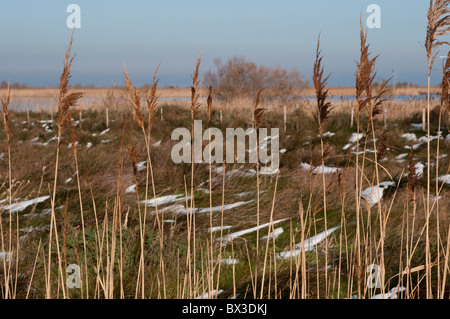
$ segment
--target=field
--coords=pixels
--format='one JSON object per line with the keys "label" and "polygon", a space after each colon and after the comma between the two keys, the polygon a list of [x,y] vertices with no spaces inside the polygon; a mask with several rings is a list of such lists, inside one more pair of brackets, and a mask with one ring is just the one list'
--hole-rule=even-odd
{"label": "field", "polygon": [[[139,89],[133,85],[133,75],[124,67],[123,83],[113,88],[78,90],[69,83],[71,77],[73,32],[57,89],[1,89],[3,122],[0,149],[0,298],[53,299],[148,299],[222,298],[237,299],[450,299],[450,158],[450,51],[442,69],[440,85],[431,87],[431,72],[440,47],[449,44],[439,39],[450,31],[449,0],[430,1],[424,57],[428,63],[428,86],[396,88],[390,80],[375,83],[378,57],[371,52],[361,18],[360,59],[355,63],[355,87],[329,87],[318,39],[311,86],[306,88],[296,72],[285,72],[281,69],[259,68],[240,59],[235,60],[255,71],[251,77],[230,67],[231,73],[246,81],[232,87],[236,78],[217,80],[211,73],[200,80],[201,53],[197,57],[190,88],[158,88],[158,66],[151,84]],[[228,147],[229,129],[239,129],[255,137],[256,143]],[[190,135],[183,147],[184,162],[180,157],[177,131]],[[215,163],[206,163],[209,147],[214,147]],[[263,129],[278,129],[278,133],[265,137]],[[226,159],[219,156],[220,150],[226,151]],[[279,154],[279,162],[271,166]],[[265,155],[272,160],[263,162]],[[225,133],[228,139],[219,139]]]}
{"label": "field", "polygon": [[[402,112],[384,124],[382,117],[375,121],[378,149],[384,146],[385,151],[379,157],[381,167],[379,181],[389,183],[382,191],[382,201],[361,200],[361,266],[356,260],[355,234],[356,230],[355,165],[357,144],[362,176],[360,187],[362,191],[376,185],[372,137],[350,140],[356,129],[356,124],[351,127],[350,106],[344,104],[330,116],[324,140],[327,155],[322,172],[320,142],[308,102],[289,103],[286,130],[280,129],[280,173],[259,175],[259,209],[257,205],[256,164],[221,165],[195,164],[192,188],[195,210],[191,212],[191,164],[173,164],[169,155],[175,142],[169,138],[174,127],[190,127],[191,111],[187,106],[161,103],[156,108],[150,143],[153,178],[147,186],[146,145],[141,131],[126,106],[109,111],[107,124],[105,110],[89,110],[73,115],[74,137],[68,129],[62,136],[55,202],[51,205],[52,186],[55,177],[56,117],[52,121],[50,112],[11,112],[13,209],[10,217],[7,205],[3,206],[3,252],[12,247],[13,254],[3,257],[4,267],[11,277],[12,292],[16,297],[44,298],[49,290],[52,297],[124,297],[167,298],[194,297],[221,291],[218,297],[309,298],[349,298],[358,293],[363,299],[380,293],[380,289],[368,289],[366,265],[380,264],[382,244],[386,273],[385,292],[397,287],[407,288],[400,294],[406,298],[418,298],[427,294],[424,279],[425,250],[426,154],[425,132],[421,131],[422,102],[402,101],[393,105],[387,114],[396,114],[394,108],[416,104],[417,113],[402,117]],[[433,213],[430,217],[430,253],[434,261],[431,278],[433,293],[448,297],[450,287],[448,277],[449,203],[448,180],[434,181],[435,177],[449,174],[450,133],[443,124],[441,138],[434,138],[431,144],[433,151],[431,172]],[[221,122],[218,111],[213,114],[211,127],[252,127],[251,108],[233,107],[223,108]],[[284,127],[283,108],[267,104],[263,122],[266,127]],[[69,264],[81,265],[81,289],[65,289],[66,271]],[[8,196],[8,160],[6,142],[0,148],[3,204]],[[328,237],[327,265],[325,259],[323,181],[326,189],[327,229],[335,229]],[[49,268],[49,236],[52,206],[55,212],[55,227]],[[258,264],[256,260],[257,237],[255,229],[258,209],[260,224]],[[437,137],[439,116],[432,115],[431,135]],[[206,107],[202,107],[197,117],[207,123]],[[410,184],[412,165],[416,168],[417,182]],[[380,234],[380,211],[384,227],[382,238]],[[151,190],[154,185],[158,215]],[[298,252],[302,242],[306,243],[305,252]],[[114,99],[118,104],[125,103],[119,95]],[[369,119],[362,117],[361,126],[365,126]],[[77,147],[77,163],[74,156],[74,143]],[[2,294],[6,293],[2,274]],[[134,146],[133,159],[128,151]],[[274,236],[264,239],[268,232]]]}

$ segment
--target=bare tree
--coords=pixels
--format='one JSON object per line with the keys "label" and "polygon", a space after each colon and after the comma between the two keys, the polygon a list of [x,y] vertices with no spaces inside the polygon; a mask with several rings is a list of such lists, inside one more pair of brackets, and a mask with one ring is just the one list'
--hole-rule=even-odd
{"label": "bare tree", "polygon": [[211,73],[211,83],[214,89],[214,93],[218,99],[238,98],[254,96],[261,88],[265,88],[263,96],[268,97],[288,99],[292,96],[297,93],[299,89],[307,85],[299,71],[295,69],[287,70],[279,66],[275,67],[259,66],[253,62],[247,61],[243,56],[231,58],[224,63],[217,57],[214,62],[217,69],[216,73]]}

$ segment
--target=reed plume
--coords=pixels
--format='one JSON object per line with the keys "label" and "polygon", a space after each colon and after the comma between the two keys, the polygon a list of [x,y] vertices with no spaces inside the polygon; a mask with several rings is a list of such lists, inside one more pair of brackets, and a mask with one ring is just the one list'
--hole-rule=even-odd
{"label": "reed plume", "polygon": [[450,4],[450,0],[430,0],[430,4],[427,16],[428,21],[426,35],[425,43],[425,47],[427,55],[428,63],[428,75],[430,76],[433,64],[437,54],[437,50],[441,45],[445,44],[449,45],[450,43],[446,41],[441,41],[440,37],[447,35],[450,30],[450,17],[448,14],[450,10],[447,6]]}
{"label": "reed plume", "polygon": [[316,57],[313,70],[313,79],[317,102],[317,112],[314,117],[318,125],[320,134],[324,133],[323,132],[325,122],[329,115],[332,109],[331,102],[327,101],[328,93],[327,82],[331,74],[327,75],[325,78],[323,77],[324,69],[322,65],[322,58],[320,48],[320,34],[317,42]]}
{"label": "reed plume", "polygon": [[143,131],[144,129],[144,117],[141,111],[141,99],[139,95],[138,96],[137,88],[133,86],[132,82],[130,78],[126,67],[124,65],[125,72],[124,77],[124,81],[126,85],[131,96],[131,97],[126,99],[126,100],[132,108],[130,112],[138,125]]}
{"label": "reed plume", "polygon": [[10,129],[10,118],[9,107],[10,101],[11,89],[8,82],[7,94],[1,101],[2,105],[3,115],[3,123],[5,130],[7,138],[7,142],[10,142],[11,138]]}

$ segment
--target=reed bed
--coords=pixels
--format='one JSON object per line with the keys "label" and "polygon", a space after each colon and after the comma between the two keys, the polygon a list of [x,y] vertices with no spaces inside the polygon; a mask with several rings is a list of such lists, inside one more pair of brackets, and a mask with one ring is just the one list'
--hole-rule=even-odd
{"label": "reed bed", "polygon": [[[2,102],[5,145],[0,146],[0,294],[2,298],[97,298],[101,299],[124,298],[273,298],[308,299],[427,298],[446,299],[450,297],[449,157],[450,144],[448,84],[450,61],[442,67],[441,100],[431,100],[429,88],[427,101],[389,100],[388,81],[375,88],[376,64],[382,56],[372,56],[366,31],[360,23],[360,58],[355,67],[355,100],[330,99],[325,65],[318,38],[313,73],[315,100],[272,100],[264,96],[264,88],[248,99],[222,101],[214,99],[214,88],[200,89],[201,54],[197,56],[188,101],[162,101],[157,77],[159,66],[155,70],[152,85],[146,90],[136,88],[125,66],[123,77],[125,89],[109,92],[99,109],[80,104],[83,92],[73,92],[69,87],[73,33],[66,53],[54,111],[16,112],[9,110],[15,92],[7,90]],[[205,128],[243,127],[256,129],[284,127],[279,136],[257,142],[255,151],[259,160],[261,147],[269,147],[271,139],[278,138],[283,148],[279,170],[270,173],[263,164],[195,163],[195,120],[202,120]],[[431,0],[426,45],[427,59],[430,71],[438,48],[446,44],[439,39],[448,32],[448,0]],[[191,135],[191,163],[174,164],[170,159],[174,142],[168,137],[176,127],[187,127]],[[421,122],[424,107],[427,122]]]}

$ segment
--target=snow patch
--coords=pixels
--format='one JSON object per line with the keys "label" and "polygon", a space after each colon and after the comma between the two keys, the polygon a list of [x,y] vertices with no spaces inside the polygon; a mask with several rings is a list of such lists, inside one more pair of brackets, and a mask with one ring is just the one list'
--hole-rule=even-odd
{"label": "snow patch", "polygon": [[318,244],[325,240],[325,238],[329,236],[334,232],[340,228],[340,226],[336,226],[336,227],[328,229],[328,230],[320,233],[307,239],[306,239],[305,243],[301,242],[295,245],[297,249],[291,252],[292,251],[287,251],[279,253],[278,256],[279,259],[286,259],[292,257],[298,256],[302,251],[304,245],[304,251],[310,251],[315,249]]}
{"label": "snow patch", "polygon": [[392,187],[396,185],[395,182],[391,182],[389,181],[387,182],[383,182],[378,185],[373,186],[366,189],[362,192],[361,193],[360,197],[366,201],[370,206],[372,206],[379,202],[382,198],[383,196],[384,190],[388,188],[388,187]]}
{"label": "snow patch", "polygon": [[349,141],[349,143],[356,143],[362,138],[366,136],[366,134],[364,133],[354,133],[350,136]]}
{"label": "snow patch", "polygon": [[[327,174],[331,174],[336,173],[342,170],[341,168],[331,167],[324,166],[323,168],[321,165],[316,167],[312,169],[313,174],[320,174],[324,173]],[[312,166],[306,163],[301,163],[300,165],[303,169],[308,170],[310,170]]]}
{"label": "snow patch", "polygon": [[131,193],[135,193],[136,191],[136,184],[134,184],[126,188],[125,192],[126,194]]}
{"label": "snow patch", "polygon": [[[269,239],[277,239],[284,231],[285,230],[281,227],[277,228],[274,231],[269,234]],[[259,239],[261,240],[267,240],[268,236],[264,236]]]}
{"label": "snow patch", "polygon": [[[225,245],[231,240],[256,231],[259,229],[265,228],[269,226],[277,224],[285,221],[289,219],[290,218],[284,218],[286,219],[282,219],[264,224],[259,226],[260,227],[257,226],[247,229],[232,233],[227,235],[222,238],[223,244]],[[220,238],[215,239],[220,241]]]}
{"label": "snow patch", "polygon": [[223,292],[223,290],[212,290],[211,293],[211,297],[210,297],[208,292],[205,292],[205,293],[201,295],[196,297],[195,299],[208,299],[217,297],[217,296]]}
{"label": "snow patch", "polygon": [[100,136],[105,134],[109,132],[110,130],[110,128],[108,128],[106,129],[97,135],[99,135]]}
{"label": "snow patch", "polygon": [[[11,210],[13,213],[22,211],[26,209],[28,207],[35,204],[43,202],[49,199],[51,197],[47,195],[48,196],[45,196],[39,197],[35,199],[27,200],[20,202],[12,203],[11,206]],[[1,207],[0,206],[0,210],[5,210],[5,211],[10,209],[10,205],[6,205]]]}
{"label": "snow patch", "polygon": [[394,287],[396,288],[392,288],[389,292],[382,294],[378,294],[372,297],[371,299],[398,299],[398,293],[405,291],[407,289],[404,287]]}
{"label": "snow patch", "polygon": [[170,195],[158,197],[156,197],[156,201],[155,202],[155,198],[150,199],[146,201],[144,200],[140,202],[147,205],[147,206],[154,207],[161,205],[162,205],[178,201],[186,199],[185,198],[185,196],[181,194],[179,195]]}
{"label": "snow patch", "polygon": [[217,227],[208,228],[208,232],[212,233],[215,232],[220,231],[222,229],[224,230],[232,228],[232,226],[226,226],[220,227],[222,226],[215,226]]}
{"label": "snow patch", "polygon": [[[446,184],[450,184],[450,174],[446,174],[448,175],[444,175],[437,178],[438,181],[440,182],[444,182]],[[436,180],[435,178],[434,180]]]}

